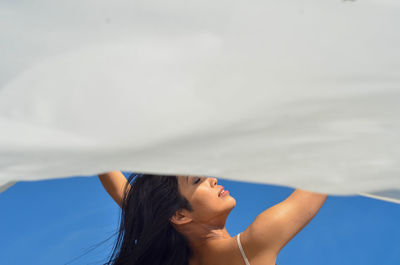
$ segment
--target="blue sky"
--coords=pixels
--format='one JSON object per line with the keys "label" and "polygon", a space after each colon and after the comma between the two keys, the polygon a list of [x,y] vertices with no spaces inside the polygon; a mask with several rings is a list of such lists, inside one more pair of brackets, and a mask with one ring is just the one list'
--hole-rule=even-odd
{"label": "blue sky", "polygon": [[[30,182],[20,182],[0,194],[0,206],[3,214],[0,220],[0,263],[9,265],[18,264],[42,265],[47,264],[101,264],[110,253],[115,237],[100,245],[92,251],[88,251],[112,235],[118,227],[119,215],[119,208],[104,190],[96,175],[92,177],[77,177]],[[297,264],[340,265],[348,264],[379,265],[398,265],[400,261],[400,205],[358,196],[329,196],[322,208],[312,221],[283,248],[277,259],[277,265]],[[227,221],[227,229],[232,237],[242,231],[251,223],[258,214],[288,197],[294,189],[286,187],[231,181],[219,179],[219,183],[226,187],[237,202]]]}

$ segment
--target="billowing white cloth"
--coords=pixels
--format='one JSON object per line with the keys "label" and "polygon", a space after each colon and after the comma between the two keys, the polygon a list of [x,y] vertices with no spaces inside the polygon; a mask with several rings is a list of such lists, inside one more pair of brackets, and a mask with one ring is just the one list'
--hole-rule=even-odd
{"label": "billowing white cloth", "polygon": [[33,180],[80,175],[89,175],[112,170],[127,170],[137,172],[218,176],[222,178],[281,185],[338,195],[365,193],[378,195],[385,199],[400,200],[400,30],[400,6],[396,0],[324,1],[311,0],[287,1],[224,0],[178,1],[145,0],[117,2],[103,0],[79,1],[40,1],[4,1],[0,3],[1,55],[0,66],[0,186],[6,187],[19,180]]}

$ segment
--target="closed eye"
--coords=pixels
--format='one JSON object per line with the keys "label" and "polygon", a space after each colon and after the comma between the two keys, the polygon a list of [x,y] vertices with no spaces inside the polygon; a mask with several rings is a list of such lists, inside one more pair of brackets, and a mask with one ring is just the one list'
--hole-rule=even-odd
{"label": "closed eye", "polygon": [[201,178],[197,178],[197,179],[194,183],[196,184],[200,182]]}

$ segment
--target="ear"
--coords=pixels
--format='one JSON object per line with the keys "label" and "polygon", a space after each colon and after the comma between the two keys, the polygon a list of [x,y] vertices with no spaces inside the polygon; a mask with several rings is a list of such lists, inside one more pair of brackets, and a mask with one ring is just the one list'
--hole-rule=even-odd
{"label": "ear", "polygon": [[189,223],[192,221],[192,218],[189,216],[188,211],[183,210],[179,210],[175,212],[175,213],[170,219],[171,222],[176,225],[181,225]]}

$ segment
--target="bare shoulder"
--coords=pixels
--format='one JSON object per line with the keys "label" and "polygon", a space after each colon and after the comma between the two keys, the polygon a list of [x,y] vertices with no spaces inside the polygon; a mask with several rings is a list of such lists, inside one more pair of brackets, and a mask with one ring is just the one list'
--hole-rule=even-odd
{"label": "bare shoulder", "polygon": [[[237,235],[229,239],[218,241],[214,243],[209,245],[209,250],[202,260],[198,263],[194,262],[189,265],[201,265],[205,264],[210,265],[245,265],[245,263],[239,248],[237,241]],[[275,265],[276,258],[270,255],[262,255],[258,256],[256,260],[253,258],[250,262],[251,265]],[[247,253],[245,249],[245,254],[247,257]],[[240,239],[242,241],[242,233]]]}
{"label": "bare shoulder", "polygon": [[205,255],[200,264],[215,265],[221,265],[225,264],[234,265],[244,265],[240,252],[237,246],[236,237],[231,237],[233,238],[221,240],[213,242],[209,245]]}
{"label": "bare shoulder", "polygon": [[271,257],[276,259],[281,249],[298,233],[310,222],[320,209],[328,196],[324,194],[316,193],[303,190],[297,189],[286,199],[261,213],[246,230],[242,232],[240,238],[244,249],[249,260],[252,265],[258,265],[254,260],[255,258],[265,256],[265,258]]}

